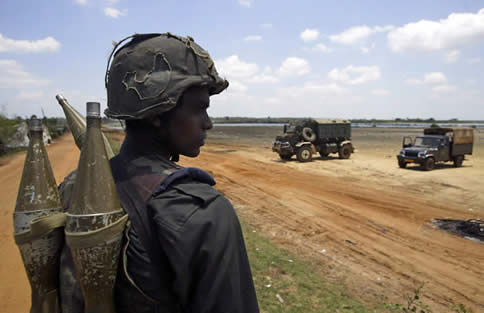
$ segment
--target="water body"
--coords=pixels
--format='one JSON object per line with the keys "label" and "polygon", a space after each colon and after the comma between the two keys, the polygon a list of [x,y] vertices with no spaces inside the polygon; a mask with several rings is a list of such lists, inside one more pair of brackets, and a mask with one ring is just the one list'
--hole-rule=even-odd
{"label": "water body", "polygon": [[[372,127],[381,128],[426,128],[430,127],[433,123],[351,123],[352,127],[359,128],[368,128]],[[283,127],[284,123],[214,123],[214,126],[224,126],[231,127],[235,126],[242,127]],[[467,127],[484,128],[484,123],[440,123],[439,126],[442,127]]]}
{"label": "water body", "polygon": [[443,128],[448,127],[467,127],[484,128],[484,123],[352,123],[352,127],[366,127],[389,128],[429,128],[432,124],[436,124]]}
{"label": "water body", "polygon": [[[430,127],[433,123],[351,123],[352,127],[357,128],[370,128],[374,127],[379,128],[426,128]],[[214,123],[214,126],[219,127],[282,127],[286,124],[283,123]],[[441,127],[473,127],[477,128],[482,129],[484,128],[484,123],[439,123],[438,125]],[[109,124],[104,126],[111,129],[122,130],[123,128],[118,124]]]}
{"label": "water body", "polygon": [[215,123],[212,125],[217,126],[229,126],[250,127],[283,127],[284,123]]}

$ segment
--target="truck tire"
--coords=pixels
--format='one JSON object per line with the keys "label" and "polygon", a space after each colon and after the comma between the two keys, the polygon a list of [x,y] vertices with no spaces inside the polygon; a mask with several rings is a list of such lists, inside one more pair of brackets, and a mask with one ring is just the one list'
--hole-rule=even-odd
{"label": "truck tire", "polygon": [[290,154],[279,154],[279,155],[282,160],[286,160],[286,161],[291,159],[292,155]]}
{"label": "truck tire", "polygon": [[312,153],[311,148],[307,146],[302,146],[304,147],[300,147],[297,152],[297,160],[300,162],[307,162],[312,160]]}
{"label": "truck tire", "polygon": [[454,158],[453,163],[454,167],[461,167],[464,159],[464,156],[460,155]]}
{"label": "truck tire", "polygon": [[434,159],[429,157],[422,163],[423,169],[426,171],[430,171],[434,169],[435,165],[435,161]]}
{"label": "truck tire", "polygon": [[312,129],[308,127],[304,127],[302,131],[302,135],[304,139],[310,142],[314,142],[316,139],[316,135]]}
{"label": "truck tire", "polygon": [[406,168],[407,163],[403,160],[399,160],[398,163],[399,167],[402,168]]}
{"label": "truck tire", "polygon": [[341,146],[338,152],[340,160],[341,159],[348,159],[350,157],[352,150],[350,145],[348,144],[343,144],[345,145]]}

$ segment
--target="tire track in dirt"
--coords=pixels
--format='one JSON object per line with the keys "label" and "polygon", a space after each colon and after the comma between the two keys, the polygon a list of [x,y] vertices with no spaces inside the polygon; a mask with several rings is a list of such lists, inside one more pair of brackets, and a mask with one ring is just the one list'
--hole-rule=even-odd
{"label": "tire track in dirt", "polygon": [[325,272],[336,278],[344,278],[352,291],[365,297],[388,297],[389,301],[402,302],[404,293],[410,293],[423,282],[427,283],[424,288],[425,301],[431,304],[437,312],[446,312],[452,301],[465,304],[477,312],[484,309],[484,253],[484,245],[453,236],[434,229],[429,224],[433,218],[456,218],[463,219],[475,217],[460,208],[443,203],[437,203],[431,198],[413,198],[406,192],[392,187],[387,191],[364,180],[360,182],[348,182],[343,179],[305,172],[275,162],[256,160],[243,150],[233,153],[220,153],[234,147],[213,145],[206,148],[198,159],[182,159],[191,165],[207,169],[215,175],[218,188],[236,203],[242,205],[242,213],[267,233],[273,235],[273,240],[289,249],[315,258],[328,268]]}

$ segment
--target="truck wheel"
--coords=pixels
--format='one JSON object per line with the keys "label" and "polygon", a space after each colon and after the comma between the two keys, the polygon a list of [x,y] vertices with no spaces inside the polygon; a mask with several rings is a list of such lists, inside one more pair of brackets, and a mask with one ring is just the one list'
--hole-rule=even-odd
{"label": "truck wheel", "polygon": [[422,165],[423,165],[423,169],[426,171],[429,171],[433,170],[435,166],[435,162],[433,158],[427,158]]}
{"label": "truck wheel", "polygon": [[347,159],[349,158],[351,154],[351,150],[352,150],[350,145],[348,144],[346,144],[341,147],[340,148],[338,154],[340,159]]}
{"label": "truck wheel", "polygon": [[454,167],[461,167],[464,159],[464,156],[460,155],[454,158],[454,163],[453,161]]}
{"label": "truck wheel", "polygon": [[300,162],[306,162],[311,161],[312,157],[312,152],[309,146],[304,146],[300,148],[299,149],[297,152],[297,160]]}
{"label": "truck wheel", "polygon": [[407,163],[403,160],[399,160],[398,163],[399,167],[402,168],[406,168]]}
{"label": "truck wheel", "polygon": [[316,139],[316,135],[312,129],[308,127],[304,127],[302,131],[302,135],[304,139],[310,142],[314,142]]}
{"label": "truck wheel", "polygon": [[279,154],[280,158],[283,160],[290,160],[292,156],[291,154]]}

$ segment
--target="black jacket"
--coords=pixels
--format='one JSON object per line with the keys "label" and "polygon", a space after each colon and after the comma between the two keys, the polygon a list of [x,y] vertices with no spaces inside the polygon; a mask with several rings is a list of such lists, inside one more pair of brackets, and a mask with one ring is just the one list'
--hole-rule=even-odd
{"label": "black jacket", "polygon": [[122,204],[130,218],[131,224],[125,235],[115,291],[117,313],[149,312],[220,313],[224,312],[243,313],[255,313],[259,312],[254,286],[241,229],[236,213],[228,200],[211,186],[216,182],[206,173],[197,169],[181,169],[174,163],[152,154],[134,153],[125,141],[119,155],[111,160],[112,169]]}

